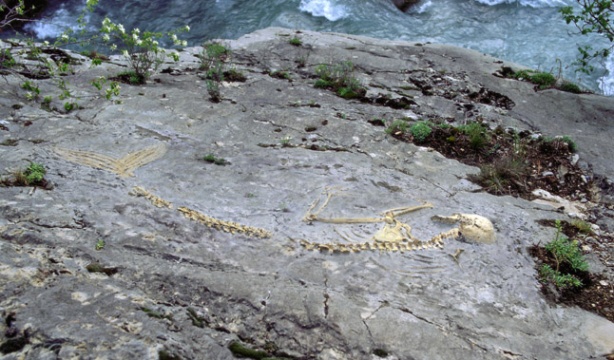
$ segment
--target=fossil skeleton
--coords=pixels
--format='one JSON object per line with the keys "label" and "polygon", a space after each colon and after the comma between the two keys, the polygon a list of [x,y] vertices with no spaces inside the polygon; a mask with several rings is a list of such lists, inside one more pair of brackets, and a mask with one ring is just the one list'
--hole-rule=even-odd
{"label": "fossil skeleton", "polygon": [[67,149],[61,148],[55,148],[54,151],[63,158],[68,161],[116,173],[121,177],[134,176],[133,171],[142,166],[159,158],[165,154],[167,150],[165,144],[159,145],[139,150],[128,154],[118,159],[105,155],[93,152]]}
{"label": "fossil skeleton", "polygon": [[[264,229],[253,227],[230,221],[217,219],[201,213],[195,210],[185,207],[180,207],[176,209],[186,217],[214,229],[234,234],[235,233],[242,233],[248,236],[262,238],[267,238],[271,236],[270,232]],[[138,197],[143,197],[150,201],[155,207],[162,207],[173,208],[172,203],[157,196],[151,193],[147,190],[139,186],[135,186],[129,194]]]}
{"label": "fossil skeleton", "polygon": [[264,229],[260,228],[243,225],[235,222],[217,219],[206,215],[186,207],[179,207],[177,210],[181,212],[186,217],[190,219],[201,223],[211,228],[222,231],[234,234],[235,233],[242,233],[248,236],[262,238],[267,238],[271,236],[270,232]]}
{"label": "fossil skeleton", "polygon": [[326,218],[319,215],[329,203],[334,194],[325,189],[326,199],[318,208],[320,200],[314,201],[303,218],[306,223],[319,222],[339,224],[374,223],[384,223],[383,227],[373,235],[373,242],[353,243],[313,243],[306,240],[300,240],[300,244],[308,250],[316,250],[334,252],[357,252],[367,250],[372,250],[396,252],[413,251],[434,248],[443,248],[443,240],[447,238],[458,238],[462,236],[471,241],[489,243],[494,242],[494,228],[489,220],[481,216],[469,214],[455,214],[449,217],[441,216],[435,216],[431,219],[446,222],[460,222],[459,227],[441,233],[426,241],[421,241],[413,236],[409,225],[398,220],[397,217],[417,210],[434,207],[430,203],[409,207],[402,207],[384,211],[380,217],[352,218]]}
{"label": "fossil skeleton", "polygon": [[147,190],[139,186],[135,186],[129,194],[135,196],[140,197],[144,197],[150,201],[153,205],[160,208],[165,207],[172,209],[173,208],[172,203],[161,198],[151,193]]}

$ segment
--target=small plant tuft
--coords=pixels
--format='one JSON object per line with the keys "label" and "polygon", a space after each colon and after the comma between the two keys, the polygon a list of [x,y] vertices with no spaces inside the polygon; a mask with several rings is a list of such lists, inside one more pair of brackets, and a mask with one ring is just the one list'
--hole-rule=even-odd
{"label": "small plant tuft", "polygon": [[226,159],[220,158],[217,157],[212,154],[209,154],[203,157],[204,162],[205,161],[213,164],[223,166],[231,164]]}
{"label": "small plant tuft", "polygon": [[[539,271],[543,281],[550,282],[560,289],[574,288],[581,287],[583,284],[576,274],[580,272],[584,272],[588,271],[588,264],[578,246],[578,241],[570,241],[567,237],[562,234],[562,227],[561,223],[558,219],[555,223],[557,231],[555,238],[552,242],[546,244],[545,248],[553,257],[555,267],[545,264],[541,266]],[[566,271],[562,270],[565,266]]]}
{"label": "small plant tuft", "polygon": [[430,134],[431,134],[432,130],[430,123],[427,121],[421,121],[417,123],[412,125],[409,130],[411,133],[413,137],[416,142],[421,143],[425,141]]}
{"label": "small plant tuft", "polygon": [[397,119],[392,122],[392,124],[387,128],[386,128],[385,132],[390,135],[394,135],[399,136],[404,134],[408,131],[409,127],[409,125],[407,121],[401,119]]}
{"label": "small plant tuft", "polygon": [[259,350],[255,350],[247,347],[238,342],[234,341],[229,344],[229,350],[237,357],[255,359],[257,360],[264,359],[271,356],[267,352]]}
{"label": "small plant tuft", "polygon": [[297,36],[293,36],[295,37],[290,38],[288,42],[291,45],[296,46],[298,47],[302,45],[302,40]]}

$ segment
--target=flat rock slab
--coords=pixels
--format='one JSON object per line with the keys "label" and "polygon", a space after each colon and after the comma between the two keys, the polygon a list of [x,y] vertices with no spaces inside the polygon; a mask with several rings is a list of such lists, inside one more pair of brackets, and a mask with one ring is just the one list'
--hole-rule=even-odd
{"label": "flat rock slab", "polygon": [[[122,85],[121,104],[99,99],[83,101],[80,109],[67,114],[43,112],[32,103],[13,109],[19,98],[2,95],[0,118],[6,127],[1,136],[20,140],[16,147],[0,146],[0,167],[15,170],[33,161],[45,164],[53,190],[0,186],[0,313],[16,320],[0,325],[5,335],[10,328],[29,332],[29,344],[6,358],[128,358],[157,359],[161,350],[184,359],[233,359],[228,344],[234,340],[287,357],[314,359],[588,359],[614,351],[614,324],[583,310],[550,305],[542,298],[528,246],[552,240],[554,229],[540,227],[534,220],[565,218],[553,208],[510,197],[498,197],[479,192],[465,177],[480,170],[443,157],[439,153],[395,140],[368,120],[436,116],[465,120],[480,116],[494,125],[537,128],[550,135],[571,135],[581,148],[581,157],[607,178],[614,174],[608,154],[612,129],[606,123],[614,108],[612,99],[591,95],[572,95],[553,90],[537,92],[528,84],[491,75],[505,63],[471,51],[440,45],[393,42],[339,34],[325,34],[269,28],[226,43],[233,49],[233,65],[248,77],[245,83],[224,83],[221,103],[209,102],[205,81],[197,75],[199,47],[184,50],[176,71],[155,76],[155,81],[140,87]],[[404,252],[372,251],[336,254],[305,250],[300,242],[368,242],[383,223],[306,223],[302,219],[314,201],[324,202],[326,190],[335,194],[320,215],[333,218],[378,218],[387,209],[431,203],[435,206],[398,217],[417,238],[427,240],[455,226],[431,221],[432,215],[480,214],[495,224],[497,242],[487,246],[447,239],[443,248]],[[372,93],[411,100],[411,105],[403,109],[345,100],[326,90],[313,88],[315,65],[349,60],[358,66],[356,74]],[[86,93],[90,78],[122,71],[120,58],[72,80]],[[272,70],[289,70],[291,81],[268,76]],[[228,163],[222,166],[202,161],[209,154]],[[422,81],[441,82],[427,96]],[[468,94],[478,91],[492,96],[476,102]],[[287,43],[294,34],[302,38],[301,48]],[[108,272],[88,272],[87,266],[95,263]],[[295,67],[298,60],[306,60],[306,68]]]}

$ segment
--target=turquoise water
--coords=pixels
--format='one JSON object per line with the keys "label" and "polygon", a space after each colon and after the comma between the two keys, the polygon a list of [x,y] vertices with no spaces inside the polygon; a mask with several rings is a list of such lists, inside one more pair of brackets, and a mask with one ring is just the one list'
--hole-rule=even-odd
{"label": "turquoise water", "polygon": [[[541,70],[559,72],[557,58],[562,63],[564,76],[594,91],[614,96],[614,58],[595,64],[597,70],[590,76],[582,76],[570,65],[577,56],[577,45],[607,43],[599,38],[574,35],[575,28],[564,23],[558,11],[562,5],[573,4],[573,0],[522,0],[518,1],[496,0],[423,0],[407,13],[398,12],[390,0],[214,0],[143,0],[131,1],[101,0],[99,7],[88,19],[93,30],[105,15],[129,28],[133,27],[159,31],[170,30],[188,24],[192,30],[183,37],[192,45],[199,45],[205,40],[217,38],[234,39],[252,31],[270,26],[280,26],[289,28],[339,32],[389,39],[443,43],[469,48]],[[39,38],[55,37],[83,9],[84,1],[69,0],[50,8],[46,14],[47,20],[31,27]]]}

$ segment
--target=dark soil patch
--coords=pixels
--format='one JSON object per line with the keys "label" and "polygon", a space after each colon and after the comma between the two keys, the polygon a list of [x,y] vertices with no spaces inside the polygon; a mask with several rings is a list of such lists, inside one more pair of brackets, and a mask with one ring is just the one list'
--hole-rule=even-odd
{"label": "dark soil patch", "polygon": [[[553,303],[563,304],[569,306],[576,306],[604,317],[610,321],[614,321],[614,284],[609,280],[601,275],[584,272],[571,272],[563,267],[560,270],[565,273],[570,273],[576,276],[581,280],[583,285],[578,288],[558,289],[551,283],[540,280],[542,293],[546,299]],[[556,264],[552,255],[545,248],[535,245],[529,248],[529,253],[537,259],[536,266],[536,270],[539,274],[539,269],[544,263],[554,268]]]}
{"label": "dark soil patch", "polygon": [[[455,159],[465,164],[480,167],[481,173],[468,178],[484,187],[484,191],[497,195],[510,195],[531,200],[535,197],[532,192],[538,188],[571,200],[594,200],[590,174],[585,174],[572,159],[576,145],[570,139],[556,138],[545,138],[528,131],[516,132],[509,129],[498,128],[493,131],[484,126],[473,125],[473,128],[447,126],[444,120],[442,124],[431,124],[431,132],[421,142],[411,133],[412,129],[408,122],[407,129],[389,129],[391,135],[401,140],[432,148],[449,158]],[[603,275],[584,272],[574,274],[583,282],[582,287],[561,290],[548,282],[542,282],[542,291],[546,299],[555,303],[579,307],[614,321],[614,282],[608,272]],[[614,237],[608,234],[599,236],[583,234],[573,224],[562,222],[564,234],[570,239],[578,240],[580,246],[588,246],[606,267],[611,262]],[[529,247],[529,253],[537,259],[537,272],[544,263],[556,268],[553,257],[546,249],[540,246]],[[546,220],[539,222],[543,226],[554,226],[554,220]]]}
{"label": "dark soil patch", "polygon": [[570,145],[561,139],[547,139],[533,135],[530,131],[516,132],[509,130],[498,129],[491,131],[484,127],[479,131],[474,131],[470,134],[456,127],[446,126],[433,126],[431,134],[420,142],[416,141],[410,131],[392,133],[395,138],[432,148],[449,158],[455,159],[465,164],[481,167],[482,174],[470,177],[471,180],[483,186],[486,191],[493,194],[519,196],[530,200],[534,198],[532,191],[536,189],[542,189],[554,194],[574,200],[583,197],[590,199],[590,184],[581,169],[570,160],[573,153]]}

